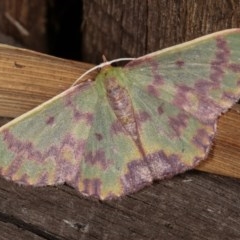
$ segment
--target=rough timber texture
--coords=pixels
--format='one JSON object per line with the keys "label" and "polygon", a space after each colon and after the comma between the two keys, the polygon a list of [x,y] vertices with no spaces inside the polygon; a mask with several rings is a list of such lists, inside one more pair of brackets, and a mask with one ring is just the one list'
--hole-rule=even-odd
{"label": "rough timber texture", "polygon": [[180,1],[170,0],[153,0],[149,1],[135,0],[128,1],[128,0],[119,1],[93,0],[94,1],[83,0],[83,10],[84,14],[83,19],[83,40],[82,44],[83,58],[86,61],[99,63],[103,53],[109,59],[117,58],[127,56],[135,57],[189,40],[216,31],[229,28],[239,27],[240,15],[238,14],[240,10],[240,4],[238,0],[226,0],[221,2],[214,0],[205,1],[197,0],[192,1],[184,0]]}
{"label": "rough timber texture", "polygon": [[188,240],[197,239],[240,239],[240,209],[239,205],[240,189],[239,180],[221,177],[208,174],[200,174],[196,171],[188,173],[153,185],[136,194],[118,200],[107,202],[101,202],[83,198],[72,189],[66,186],[56,187],[32,188],[20,187],[4,180],[0,180],[0,231],[2,240],[15,239],[75,240],[80,239],[116,239],[139,239],[143,240],[152,239],[184,239]]}

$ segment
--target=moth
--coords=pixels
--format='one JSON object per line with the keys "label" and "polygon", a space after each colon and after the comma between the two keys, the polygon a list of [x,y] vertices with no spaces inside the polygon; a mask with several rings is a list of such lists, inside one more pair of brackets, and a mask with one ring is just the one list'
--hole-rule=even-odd
{"label": "moth", "polygon": [[132,193],[150,184],[155,179],[165,179],[193,168],[206,158],[216,131],[217,118],[232,106],[240,97],[240,29],[231,29],[218,32],[178,45],[146,55],[131,61],[123,67],[104,66],[95,79],[75,85],[48,101],[8,123],[0,128],[0,172],[3,177],[23,185],[42,186],[67,183],[84,195],[91,196],[101,199],[111,199]]}

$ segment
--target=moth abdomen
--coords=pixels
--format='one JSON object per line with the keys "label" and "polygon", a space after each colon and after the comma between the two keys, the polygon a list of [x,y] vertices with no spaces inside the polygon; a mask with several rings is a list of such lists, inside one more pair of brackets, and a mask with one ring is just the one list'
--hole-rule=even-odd
{"label": "moth abdomen", "polygon": [[119,120],[121,124],[127,132],[133,139],[137,139],[138,137],[137,125],[136,121],[133,107],[132,103],[131,98],[127,90],[119,84],[115,78],[108,78],[105,82],[107,97],[109,103],[118,120]]}

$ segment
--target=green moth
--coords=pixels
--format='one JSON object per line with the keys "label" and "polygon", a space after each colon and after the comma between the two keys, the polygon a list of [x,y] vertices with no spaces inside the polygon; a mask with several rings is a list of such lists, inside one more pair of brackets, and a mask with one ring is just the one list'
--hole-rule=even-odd
{"label": "green moth", "polygon": [[110,199],[125,195],[136,191],[151,183],[155,179],[163,179],[193,168],[208,155],[216,129],[216,124],[218,116],[232,106],[240,97],[240,29],[230,29],[205,36],[179,45],[155,52],[131,61],[123,67],[113,67],[109,65],[102,68],[96,79],[81,83],[68,89],[62,93],[25,114],[8,123],[0,128],[0,172],[3,177],[20,184],[38,186],[53,185],[66,183],[72,186],[85,195],[103,199]]}

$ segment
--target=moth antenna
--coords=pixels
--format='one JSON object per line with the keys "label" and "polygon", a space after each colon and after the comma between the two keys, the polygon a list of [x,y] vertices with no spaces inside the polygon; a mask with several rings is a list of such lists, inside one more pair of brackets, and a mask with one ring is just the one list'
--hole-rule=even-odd
{"label": "moth antenna", "polygon": [[96,66],[95,66],[88,70],[78,78],[75,81],[72,85],[73,86],[74,86],[82,79],[91,72],[100,68],[102,68],[106,66],[110,65],[115,62],[125,61],[129,61],[137,59],[135,58],[122,58],[116,59],[109,61],[107,61],[105,56],[103,54],[103,60],[104,62]]}

